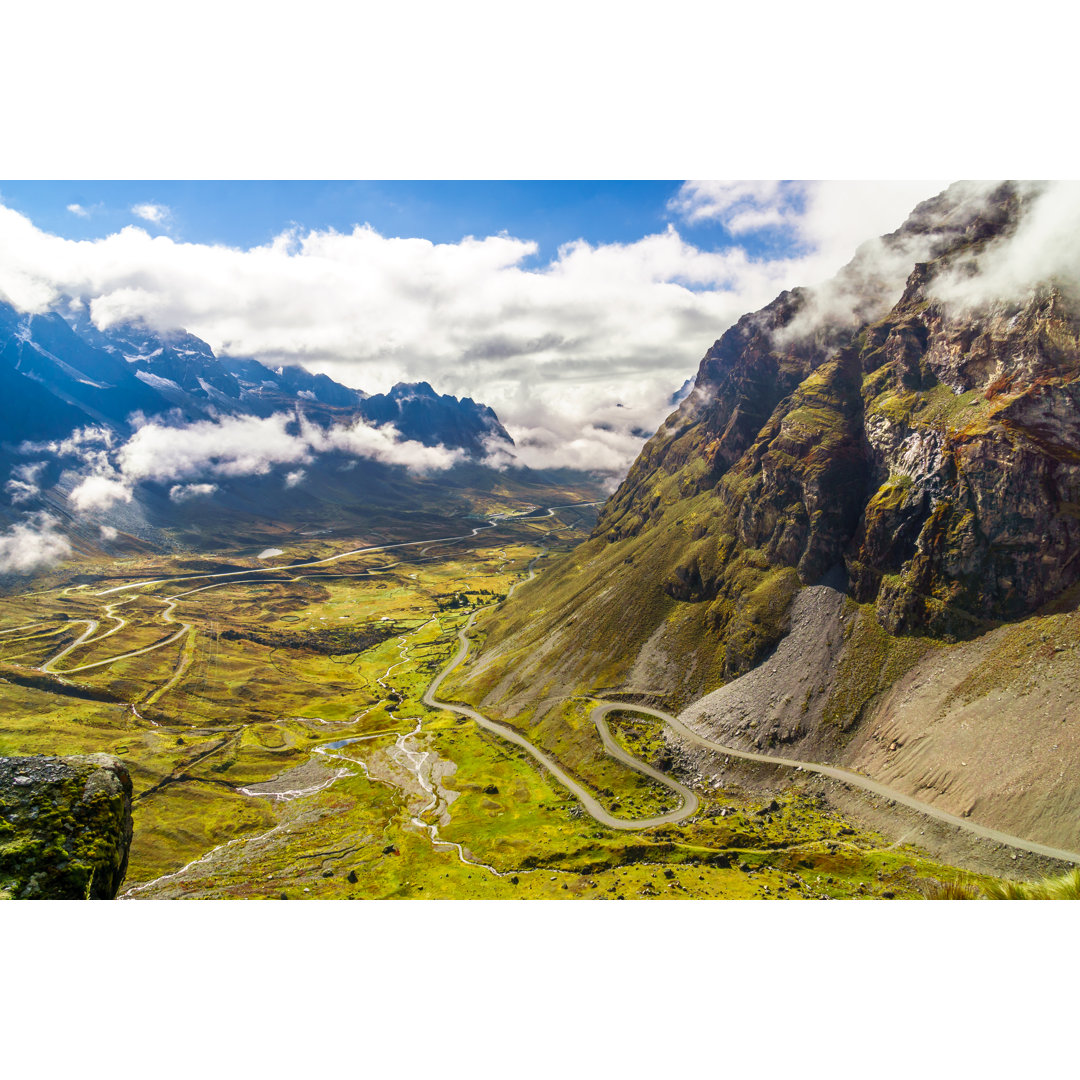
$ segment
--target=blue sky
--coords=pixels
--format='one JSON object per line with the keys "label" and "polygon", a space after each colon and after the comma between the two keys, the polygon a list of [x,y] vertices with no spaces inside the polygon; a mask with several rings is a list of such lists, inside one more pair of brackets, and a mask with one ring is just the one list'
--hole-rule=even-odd
{"label": "blue sky", "polygon": [[[549,262],[561,244],[581,238],[593,244],[630,243],[677,223],[682,236],[704,249],[724,250],[737,240],[716,218],[689,223],[667,207],[682,187],[679,181],[227,181],[0,181],[0,201],[30,218],[39,229],[70,239],[98,239],[131,224],[184,241],[247,248],[263,244],[287,228],[350,231],[354,225],[368,223],[385,236],[423,237],[437,243],[454,243],[469,235],[480,237],[502,233],[538,242],[539,250],[529,261],[534,264]],[[769,227],[737,238],[750,255],[776,257],[792,253],[794,246],[788,230]],[[168,207],[170,216],[157,224],[133,214],[131,207],[148,204]],[[66,209],[73,204],[83,209],[84,216]]]}

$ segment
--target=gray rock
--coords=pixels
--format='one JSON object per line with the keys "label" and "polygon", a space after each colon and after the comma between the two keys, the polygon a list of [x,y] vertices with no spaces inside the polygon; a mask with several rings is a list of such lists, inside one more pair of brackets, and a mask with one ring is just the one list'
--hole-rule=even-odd
{"label": "gray rock", "polygon": [[132,834],[131,800],[132,782],[122,762],[103,754],[63,757],[40,756],[11,758],[0,757],[0,899],[113,899],[125,876]]}

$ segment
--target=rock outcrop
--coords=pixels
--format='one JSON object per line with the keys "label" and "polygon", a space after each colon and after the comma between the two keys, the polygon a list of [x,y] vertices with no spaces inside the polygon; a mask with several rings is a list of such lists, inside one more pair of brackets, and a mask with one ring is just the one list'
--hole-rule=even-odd
{"label": "rock outcrop", "polygon": [[103,754],[67,756],[0,757],[0,899],[114,899],[125,876],[132,833],[132,781],[122,762]]}

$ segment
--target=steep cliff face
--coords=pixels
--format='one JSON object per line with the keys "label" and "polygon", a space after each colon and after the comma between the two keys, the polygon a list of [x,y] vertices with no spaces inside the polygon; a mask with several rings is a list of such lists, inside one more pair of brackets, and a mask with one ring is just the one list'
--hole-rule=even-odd
{"label": "steep cliff face", "polygon": [[[991,191],[958,186],[919,206],[899,231],[868,246],[826,287],[784,293],[764,309],[741,319],[704,355],[693,390],[652,439],[601,514],[593,539],[489,621],[489,672],[510,656],[520,663],[538,643],[557,656],[556,682],[614,686],[658,695],[677,705],[751,668],[780,640],[788,626],[787,606],[800,587],[825,582],[874,607],[879,624],[891,634],[926,634],[946,640],[973,638],[1002,621],[1026,617],[1080,578],[1080,307],[1066,283],[1035,281],[1023,296],[966,309],[939,298],[938,285],[947,276],[967,273],[974,258],[1011,235],[1040,192],[1008,183]],[[491,705],[509,686],[490,677],[479,681]],[[535,618],[528,624],[514,614],[531,606]],[[541,662],[530,669],[537,678],[550,674]]]}
{"label": "steep cliff face", "polygon": [[[951,310],[933,297],[937,277],[1014,226],[1025,200],[1012,186],[1002,186],[970,213],[946,196],[923,205],[906,227],[883,242],[896,251],[924,238],[928,260],[914,264],[896,301],[878,313],[870,301],[845,321],[825,316],[808,332],[799,325],[815,300],[806,292],[785,294],[759,314],[745,317],[703,359],[693,396],[655,437],[600,518],[597,533],[612,542],[659,525],[669,507],[693,494],[712,491],[716,503],[700,532],[721,540],[674,567],[666,588],[678,599],[712,600],[723,593],[733,553],[758,550],[771,567],[794,567],[802,584],[813,584],[836,566],[859,601],[874,601],[886,629],[970,636],[997,620],[1024,616],[1070,585],[1080,573],[1077,509],[1080,346],[1077,306],[1050,282],[1020,301],[1002,302],[978,312]],[[658,479],[679,476],[682,482],[673,494],[658,491]],[[841,276],[858,281],[859,258]],[[713,619],[723,629],[722,610]]]}
{"label": "steep cliff face", "polygon": [[1023,303],[1001,304],[974,321],[949,316],[930,305],[918,314],[920,286],[900,314],[909,330],[927,343],[921,354],[911,348],[890,360],[889,348],[898,331],[897,324],[872,328],[865,347],[874,356],[873,335],[883,339],[884,364],[867,372],[864,420],[875,488],[846,556],[856,599],[875,600],[883,626],[896,633],[920,628],[967,637],[985,628],[988,622],[1027,615],[1076,581],[1080,570],[1078,402],[1080,355],[1076,309],[1051,285]]}
{"label": "steep cliff face", "polygon": [[132,785],[128,772],[118,760],[102,754],[63,757],[0,757],[0,899],[114,899],[125,876],[132,833],[131,801]]}

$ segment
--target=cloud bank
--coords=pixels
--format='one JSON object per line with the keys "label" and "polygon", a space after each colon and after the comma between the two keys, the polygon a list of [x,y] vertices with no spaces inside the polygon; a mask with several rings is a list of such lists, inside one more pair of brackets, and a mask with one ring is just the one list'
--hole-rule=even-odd
{"label": "cloud bank", "polygon": [[1021,303],[1037,290],[1053,284],[1070,291],[1076,299],[1080,293],[1080,182],[1073,181],[1020,184],[1021,196],[1026,204],[1016,228],[1011,235],[999,238],[972,257],[959,262],[930,285],[931,294],[955,313],[973,311],[1000,302]]}
{"label": "cloud bank", "polygon": [[[567,242],[544,265],[534,265],[537,243],[505,234],[438,244],[425,239],[388,237],[363,224],[348,232],[287,230],[265,245],[245,250],[185,242],[130,226],[97,241],[70,241],[42,232],[23,216],[0,205],[0,290],[23,310],[42,310],[64,295],[86,298],[97,326],[140,317],[161,330],[184,326],[222,354],[256,357],[272,365],[297,363],[369,392],[385,392],[397,381],[428,381],[442,391],[492,404],[517,443],[523,463],[626,469],[643,441],[633,431],[654,431],[669,410],[669,397],[695,369],[706,348],[738,317],[765,304],[783,289],[822,281],[849,259],[857,243],[898,226],[917,200],[935,193],[942,184],[685,185],[670,207],[671,225],[630,243]],[[737,241],[719,249],[687,242],[679,228],[708,221],[725,222]],[[779,227],[796,243],[774,244],[780,255],[749,254],[761,236],[774,236]],[[153,224],[162,224],[166,208],[144,208]]]}
{"label": "cloud bank", "polygon": [[714,221],[736,236],[741,238],[766,229],[782,233],[805,253],[802,268],[806,278],[792,283],[807,286],[816,284],[845,264],[862,243],[896,230],[919,202],[949,187],[949,180],[876,183],[859,181],[800,182],[794,181],[698,181],[685,183],[669,204],[669,209],[688,222]]}
{"label": "cloud bank", "polygon": [[[417,476],[447,469],[463,459],[464,451],[403,439],[392,425],[375,426],[363,421],[323,428],[300,415],[279,412],[269,417],[232,416],[177,426],[158,420],[146,422],[124,443],[110,452],[98,449],[84,430],[55,445],[81,461],[83,468],[67,499],[78,512],[105,511],[118,503],[132,501],[135,486],[143,482],[170,484],[169,499],[178,503],[214,494],[218,487],[212,479],[268,475],[274,468],[310,464],[318,454],[335,453],[402,466]],[[293,488],[304,481],[303,468],[286,471],[283,485]]]}

